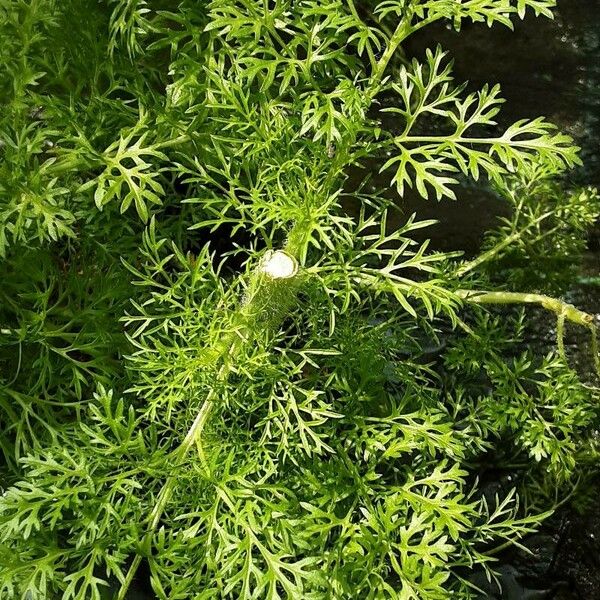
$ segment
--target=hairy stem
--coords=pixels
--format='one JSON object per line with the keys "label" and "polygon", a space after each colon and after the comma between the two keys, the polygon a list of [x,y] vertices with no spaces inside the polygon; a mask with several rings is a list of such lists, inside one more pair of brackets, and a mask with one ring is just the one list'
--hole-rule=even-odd
{"label": "hairy stem", "polygon": [[[191,448],[196,444],[202,456],[202,434],[217,401],[219,387],[225,384],[232,370],[233,361],[244,345],[252,342],[258,335],[278,327],[280,322],[291,308],[297,292],[298,270],[298,262],[294,254],[287,251],[278,251],[269,253],[267,261],[263,260],[249,277],[248,290],[244,300],[238,309],[232,313],[231,320],[233,331],[227,342],[223,346],[218,359],[222,364],[216,375],[217,384],[211,390],[203,402],[193,422],[180,445],[171,453],[174,473],[183,465]],[[156,530],[177,484],[177,474],[168,476],[160,491],[149,517],[149,523],[145,538],[149,543]],[[124,600],[142,559],[142,554],[136,554],[119,590],[116,600]],[[299,231],[297,226],[290,234],[290,238],[286,247],[298,251],[307,236],[307,231]]]}

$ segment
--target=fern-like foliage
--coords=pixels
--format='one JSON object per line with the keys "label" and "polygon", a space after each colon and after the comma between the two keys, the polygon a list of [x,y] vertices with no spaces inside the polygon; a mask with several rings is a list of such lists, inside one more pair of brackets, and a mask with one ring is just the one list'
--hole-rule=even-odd
{"label": "fern-like foliage", "polygon": [[[463,97],[460,87],[451,87],[452,78],[450,64],[444,64],[445,55],[438,46],[435,52],[428,51],[425,65],[414,60],[410,68],[402,67],[399,76],[399,83],[393,83],[392,88],[401,98],[402,106],[382,110],[399,115],[401,134],[390,139],[392,157],[381,167],[382,172],[393,166],[397,169],[393,179],[401,195],[406,185],[415,186],[421,196],[429,197],[429,185],[438,200],[445,197],[456,198],[451,186],[457,183],[455,173],[461,173],[477,181],[482,172],[498,185],[508,173],[523,172],[539,162],[559,170],[578,163],[577,148],[573,147],[570,137],[554,131],[554,127],[542,118],[531,121],[518,121],[497,137],[484,135],[485,128],[496,124],[494,120],[503,101],[499,96],[500,90],[497,85]],[[446,133],[437,135],[422,134],[421,120],[434,115],[448,122]]]}
{"label": "fern-like foliage", "polygon": [[[398,0],[358,4],[342,0],[208,1],[113,0],[101,3],[4,0],[0,3],[0,90],[6,109],[0,116],[0,454],[0,598],[35,600],[132,599],[136,587],[161,600],[431,599],[476,597],[473,571],[492,577],[496,553],[536,529],[555,504],[593,471],[598,389],[582,382],[560,354],[527,350],[519,320],[495,318],[469,303],[478,286],[496,287],[499,262],[519,281],[507,258],[539,261],[550,247],[580,253],[584,231],[599,214],[594,191],[564,193],[556,179],[579,160],[573,142],[542,118],[519,122],[499,132],[494,121],[503,101],[496,85],[471,94],[453,80],[450,61],[441,48],[402,62],[397,51],[410,34],[440,19],[457,28],[465,21],[509,26],[527,13],[552,17],[553,0]],[[452,200],[463,177],[493,186],[515,209],[474,260],[459,262],[457,253],[432,252],[421,234],[433,223],[404,215],[368,181],[353,187],[351,173],[374,158],[400,197],[412,186],[422,197]],[[500,469],[515,464],[515,486],[487,495],[476,477],[496,448]],[[545,296],[529,295],[524,301],[540,298],[565,322],[569,314],[595,334],[591,316]]]}

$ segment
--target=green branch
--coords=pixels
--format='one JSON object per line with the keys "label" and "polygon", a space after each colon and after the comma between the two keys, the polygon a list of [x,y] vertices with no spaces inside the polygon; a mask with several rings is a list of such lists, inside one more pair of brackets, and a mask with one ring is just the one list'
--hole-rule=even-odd
{"label": "green branch", "polygon": [[381,89],[381,83],[389,62],[402,42],[414,31],[410,24],[409,20],[402,19],[392,35],[384,52],[379,60],[371,77],[367,91],[367,96],[369,100],[373,99]]}
{"label": "green branch", "polygon": [[497,291],[458,290],[457,295],[468,302],[480,304],[498,304],[502,305],[513,304],[535,304],[553,312],[557,315],[564,315],[566,320],[575,324],[587,327],[593,324],[594,316],[578,309],[573,305],[552,297],[540,294]]}
{"label": "green branch", "polygon": [[[192,424],[181,443],[171,454],[174,472],[183,465],[191,448],[196,445],[201,456],[203,455],[202,442],[202,433],[217,402],[218,391],[227,381],[232,370],[232,366],[241,349],[262,333],[276,329],[294,303],[300,279],[298,261],[292,253],[280,250],[268,252],[255,270],[249,276],[247,292],[240,306],[231,316],[232,332],[222,347],[217,361],[222,363],[216,377],[217,382],[203,402]],[[158,497],[149,517],[149,525],[144,538],[149,542],[159,524],[177,483],[177,475],[170,475],[159,492]],[[142,554],[137,554],[133,560],[118,593],[116,600],[124,600],[142,559]],[[286,248],[292,247],[298,251],[305,237],[296,227],[291,234]]]}
{"label": "green branch", "polygon": [[458,277],[462,277],[471,271],[494,258],[503,250],[518,240],[531,229],[546,219],[553,215],[553,212],[546,212],[529,223],[522,229],[514,232],[503,239],[490,249],[470,261],[465,263],[458,269],[456,273]]}
{"label": "green branch", "polygon": [[594,315],[583,311],[570,304],[558,299],[542,294],[497,291],[457,290],[457,295],[468,302],[483,305],[531,304],[540,306],[554,313],[557,319],[557,342],[560,355],[565,359],[564,342],[564,325],[566,321],[588,328],[592,339],[591,349],[596,370],[600,376],[600,356],[598,350],[597,327],[594,321]]}

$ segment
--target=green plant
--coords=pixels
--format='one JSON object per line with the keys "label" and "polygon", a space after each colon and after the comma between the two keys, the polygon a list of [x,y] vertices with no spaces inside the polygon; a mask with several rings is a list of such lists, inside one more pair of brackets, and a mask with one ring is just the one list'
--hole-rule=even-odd
{"label": "green plant", "polygon": [[[501,289],[488,266],[517,251],[532,262],[551,246],[579,253],[583,234],[600,212],[594,190],[565,193],[553,181],[579,160],[571,140],[542,119],[519,122],[498,134],[493,123],[502,101],[497,86],[470,93],[454,82],[448,57],[439,48],[409,62],[399,52],[407,36],[441,18],[458,28],[464,20],[509,26],[528,11],[551,18],[554,0],[395,0],[358,4],[338,0],[208,1],[113,0],[107,1],[2,0],[0,8],[3,113],[0,117],[0,245],[3,288],[0,309],[0,413],[4,492],[0,500],[0,595],[10,598],[125,599],[143,561],[155,596],[163,599],[256,598],[476,598],[469,574],[477,566],[493,577],[494,554],[536,528],[557,502],[567,496],[594,461],[598,391],[569,368],[561,339],[566,321],[587,327],[595,360],[599,361],[593,317],[536,289]],[[394,231],[387,225],[391,202],[365,186],[348,190],[348,171],[368,158],[378,160],[401,196],[409,186],[423,197],[453,198],[460,177],[485,178],[515,205],[514,217],[490,237],[481,255],[467,262],[416,243],[413,233],[431,224],[412,217]],[[493,319],[480,305],[537,303],[557,314],[559,352],[542,356],[524,348],[521,321],[508,315]],[[499,465],[516,470],[517,486],[491,499],[477,482],[477,473],[493,449]],[[393,113],[393,131],[383,128],[382,112]]]}

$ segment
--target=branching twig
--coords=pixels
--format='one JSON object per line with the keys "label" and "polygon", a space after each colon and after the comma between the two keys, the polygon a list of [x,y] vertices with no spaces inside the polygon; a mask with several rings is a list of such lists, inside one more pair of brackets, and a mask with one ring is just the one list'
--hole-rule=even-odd
{"label": "branching twig", "polygon": [[470,261],[465,263],[458,268],[457,275],[462,277],[474,269],[494,258],[503,250],[518,240],[531,229],[553,214],[552,212],[546,212],[538,217],[523,228],[509,235],[491,248]]}
{"label": "branching twig", "polygon": [[587,328],[590,333],[592,341],[591,346],[595,368],[600,376],[600,357],[598,352],[597,331],[594,315],[583,311],[570,304],[559,299],[541,294],[497,291],[462,290],[458,290],[456,295],[469,302],[479,304],[495,304],[499,305],[518,304],[531,304],[538,305],[554,313],[557,319],[557,344],[560,355],[565,359],[564,340],[564,325],[565,321]]}
{"label": "branching twig", "polygon": [[573,305],[552,297],[541,294],[498,291],[458,290],[457,295],[468,302],[480,304],[537,304],[548,310],[554,312],[557,316],[563,313],[567,321],[589,328],[594,322],[594,315],[585,312],[578,309]]}

